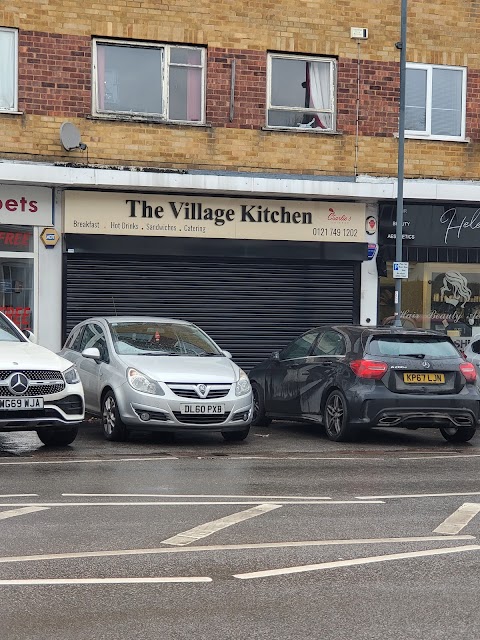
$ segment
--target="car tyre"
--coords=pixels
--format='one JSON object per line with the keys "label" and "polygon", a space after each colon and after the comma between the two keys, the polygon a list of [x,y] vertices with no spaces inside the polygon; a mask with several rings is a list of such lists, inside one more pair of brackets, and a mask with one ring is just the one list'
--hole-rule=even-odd
{"label": "car tyre", "polygon": [[250,425],[248,427],[242,430],[237,431],[233,431],[223,432],[222,433],[223,438],[228,442],[236,442],[245,440],[248,436],[250,431]]}
{"label": "car tyre", "polygon": [[128,439],[128,431],[119,414],[116,398],[112,391],[108,391],[103,398],[102,407],[102,423],[104,435],[107,440],[120,442]]}
{"label": "car tyre", "polygon": [[252,426],[267,426],[271,423],[270,419],[266,417],[264,399],[260,387],[256,384],[252,384],[253,408]]}
{"label": "car tyre", "polygon": [[348,421],[348,406],[347,401],[343,393],[339,390],[334,390],[329,394],[325,403],[323,420],[326,434],[330,440],[340,442],[352,439],[352,431]]}
{"label": "car tyre", "polygon": [[38,429],[37,434],[42,443],[46,446],[50,446],[54,447],[59,446],[68,446],[74,441],[78,433],[78,427],[70,427],[65,429],[47,428]]}
{"label": "car tyre", "polygon": [[466,442],[472,439],[476,432],[476,427],[444,427],[439,429],[443,437],[449,442],[457,443]]}

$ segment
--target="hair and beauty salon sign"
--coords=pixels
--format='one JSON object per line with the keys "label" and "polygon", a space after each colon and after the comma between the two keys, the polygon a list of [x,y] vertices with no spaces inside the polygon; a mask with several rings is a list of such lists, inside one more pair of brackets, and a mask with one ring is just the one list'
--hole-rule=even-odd
{"label": "hair and beauty salon sign", "polygon": [[65,196],[65,233],[86,234],[152,236],[276,240],[324,242],[365,242],[365,205],[356,203],[266,200],[254,200],[247,197],[235,199],[199,196],[151,194],[66,191]]}
{"label": "hair and beauty salon sign", "polygon": [[29,226],[47,226],[52,224],[52,190],[44,187],[34,187],[18,185],[10,185],[0,184],[0,224],[11,224]]}
{"label": "hair and beauty salon sign", "polygon": [[[416,204],[409,204],[404,207],[403,234],[403,240],[406,246],[441,247],[480,247],[480,206],[447,203],[438,205]],[[382,244],[396,244],[396,204],[389,204],[380,205],[379,242]]]}

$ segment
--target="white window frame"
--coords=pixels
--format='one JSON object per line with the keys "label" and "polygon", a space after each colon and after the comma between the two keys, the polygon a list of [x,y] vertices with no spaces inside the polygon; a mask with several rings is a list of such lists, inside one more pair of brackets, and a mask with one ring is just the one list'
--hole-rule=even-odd
{"label": "white window frame", "polygon": [[[407,63],[407,69],[419,69],[427,71],[426,84],[426,122],[425,131],[421,131],[408,129],[405,130],[405,136],[409,138],[419,138],[436,140],[455,141],[465,141],[466,129],[466,108],[467,86],[467,71],[466,67],[418,63]],[[459,136],[437,135],[431,133],[432,95],[432,81],[434,69],[448,69],[462,72],[462,112],[461,133]]]}
{"label": "white window frame", "polygon": [[18,29],[4,27],[0,27],[0,33],[4,32],[13,33],[14,37],[14,68],[12,69],[13,77],[13,85],[14,89],[13,104],[10,108],[2,108],[0,105],[0,113],[5,113],[18,112]]}
{"label": "white window frame", "polygon": [[[285,53],[269,53],[267,59],[267,73],[266,128],[270,129],[308,132],[319,133],[329,133],[336,132],[336,121],[337,115],[336,102],[336,93],[337,83],[336,79],[337,69],[337,63],[336,59],[317,56],[298,55]],[[318,109],[301,107],[280,107],[271,104],[272,74],[272,60],[276,58],[279,59],[295,59],[307,62],[318,62],[330,64],[330,108],[327,110],[322,110],[321,113],[331,114],[332,120],[332,129],[296,127],[290,127],[282,125],[272,125],[268,124],[268,115],[270,110],[305,113],[311,112],[311,115],[320,113]]]}
{"label": "white window frame", "polygon": [[[105,39],[98,38],[93,40],[92,70],[92,112],[94,116],[109,118],[133,117],[148,120],[161,120],[167,122],[198,125],[205,124],[206,66],[206,48],[194,45],[178,45],[141,41],[132,41]],[[98,109],[98,68],[97,45],[117,45],[129,48],[155,49],[163,51],[163,61],[164,69],[162,85],[162,95],[163,109],[162,113],[150,113],[102,109]],[[176,120],[168,118],[169,108],[169,75],[171,66],[184,66],[200,68],[202,72],[201,91],[201,120]],[[170,63],[170,57],[171,49],[183,49],[197,49],[201,55],[201,65],[182,65],[178,63]]]}

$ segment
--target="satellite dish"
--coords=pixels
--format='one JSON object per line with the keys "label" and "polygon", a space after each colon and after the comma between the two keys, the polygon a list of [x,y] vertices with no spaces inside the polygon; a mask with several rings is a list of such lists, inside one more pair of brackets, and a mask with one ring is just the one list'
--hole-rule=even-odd
{"label": "satellite dish", "polygon": [[60,139],[61,143],[65,150],[69,151],[80,148],[78,149],[84,150],[87,148],[85,144],[81,142],[81,135],[79,131],[76,126],[68,122],[63,122],[60,128]]}

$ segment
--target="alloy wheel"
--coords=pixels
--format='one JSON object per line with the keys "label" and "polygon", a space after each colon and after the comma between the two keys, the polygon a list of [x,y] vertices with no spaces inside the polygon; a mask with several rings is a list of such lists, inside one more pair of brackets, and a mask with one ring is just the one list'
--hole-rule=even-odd
{"label": "alloy wheel", "polygon": [[326,407],[326,427],[332,434],[340,434],[344,421],[345,409],[343,401],[340,395],[334,392],[328,399]]}
{"label": "alloy wheel", "polygon": [[254,421],[258,418],[260,410],[259,394],[257,389],[254,387],[252,388],[253,402],[253,410],[252,421]]}
{"label": "alloy wheel", "polygon": [[105,400],[104,404],[103,415],[103,424],[105,433],[110,437],[114,431],[116,419],[115,414],[116,407],[115,402],[112,396],[108,396]]}

